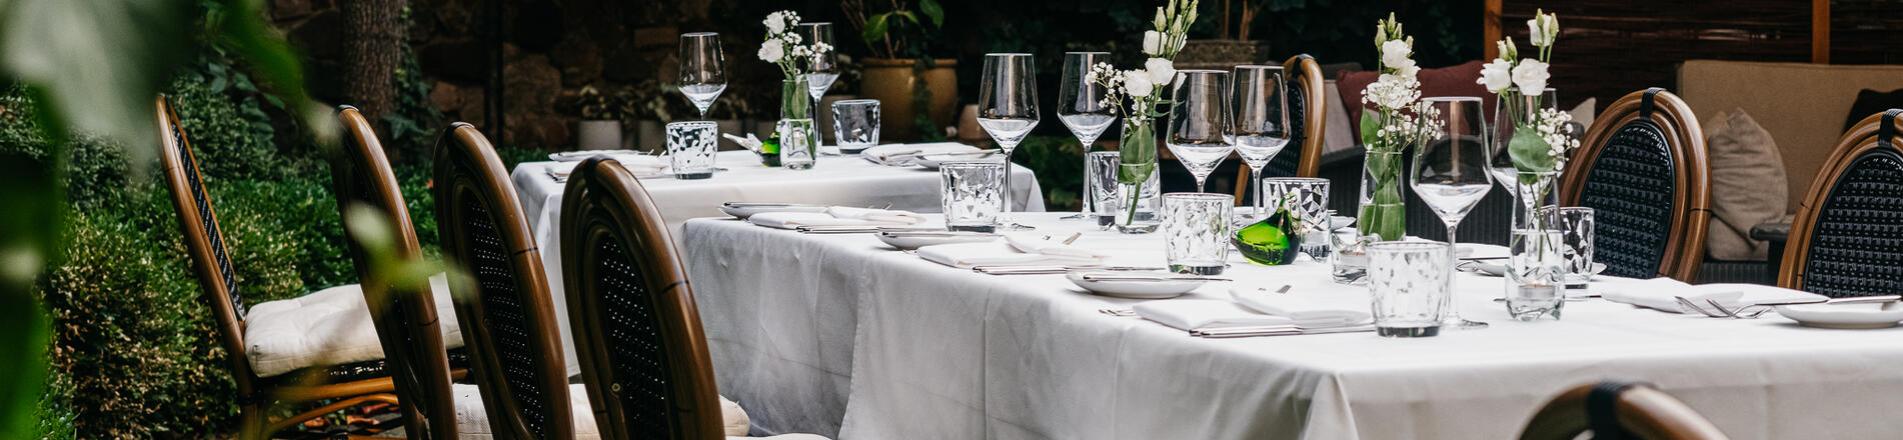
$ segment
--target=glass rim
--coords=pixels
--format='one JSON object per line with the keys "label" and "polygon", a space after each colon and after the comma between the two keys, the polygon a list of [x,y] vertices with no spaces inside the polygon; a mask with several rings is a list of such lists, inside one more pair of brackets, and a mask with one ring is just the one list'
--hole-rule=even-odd
{"label": "glass rim", "polygon": [[1250,64],[1246,65],[1240,65],[1234,66],[1234,70],[1271,70],[1276,71],[1285,70],[1283,66],[1265,65],[1259,65]]}
{"label": "glass rim", "polygon": [[838,106],[842,104],[879,104],[881,101],[877,99],[865,98],[856,98],[854,99],[847,99],[835,101],[833,102],[833,106]]}
{"label": "glass rim", "polygon": [[828,21],[826,22],[805,22],[799,23],[799,26],[805,27],[808,26],[812,26],[816,27],[820,25],[830,26],[834,24]]}
{"label": "glass rim", "polygon": [[1109,55],[1111,52],[1097,51],[1067,51],[1063,53],[1066,55],[1079,54],[1092,54]]}
{"label": "glass rim", "polygon": [[1556,207],[1554,212],[1563,213],[1576,213],[1580,212],[1591,213],[1595,212],[1595,209],[1590,207],[1574,206],[1568,206],[1566,207]]}
{"label": "glass rim", "polygon": [[1034,54],[1026,53],[986,53],[985,56],[988,57],[1010,58],[1023,57],[1030,57]]}
{"label": "glass rim", "polygon": [[952,161],[940,162],[940,170],[951,168],[968,169],[993,168],[1003,169],[1003,163],[996,161],[964,160],[966,161]]}
{"label": "glass rim", "polygon": [[1437,96],[1421,98],[1423,102],[1481,102],[1483,98],[1472,96]]}
{"label": "glass rim", "polygon": [[1120,157],[1122,152],[1116,151],[1093,151],[1085,154],[1088,156],[1116,156]]}
{"label": "glass rim", "polygon": [[1198,201],[1221,199],[1228,200],[1234,200],[1234,194],[1201,192],[1175,192],[1162,194],[1163,199],[1193,200]]}
{"label": "glass rim", "polygon": [[1187,76],[1191,74],[1207,74],[1226,75],[1232,72],[1227,71],[1210,69],[1182,69],[1175,71],[1179,74]]}
{"label": "glass rim", "polygon": [[678,121],[665,124],[665,127],[671,129],[677,127],[695,128],[712,127],[716,127],[717,123],[714,121]]}
{"label": "glass rim", "polygon": [[1437,241],[1381,241],[1367,244],[1367,249],[1370,253],[1377,251],[1396,253],[1407,253],[1427,251],[1451,251],[1454,247],[1449,243]]}
{"label": "glass rim", "polygon": [[1265,177],[1260,180],[1263,182],[1299,182],[1303,183],[1330,182],[1328,179],[1316,177]]}
{"label": "glass rim", "polygon": [[716,36],[720,35],[716,32],[690,32],[688,33],[682,33],[680,36],[684,38],[689,37],[697,37]]}

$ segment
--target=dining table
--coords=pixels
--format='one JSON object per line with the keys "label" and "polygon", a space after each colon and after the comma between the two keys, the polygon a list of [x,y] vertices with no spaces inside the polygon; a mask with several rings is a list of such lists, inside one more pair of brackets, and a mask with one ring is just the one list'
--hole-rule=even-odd
{"label": "dining table", "polygon": [[[724,215],[719,207],[725,202],[767,202],[879,208],[935,214],[941,210],[940,173],[917,165],[890,166],[874,163],[855,155],[822,154],[811,169],[801,170],[765,166],[755,153],[745,150],[715,152],[716,172],[706,179],[677,179],[668,174],[636,172],[639,182],[658,208],[678,250],[708,245],[685,238],[681,226],[690,219]],[[566,173],[588,154],[571,152],[560,154],[573,160],[519,163],[511,172],[511,179],[521,201],[524,217],[537,241],[557,316],[567,316],[559,234]],[[1044,200],[1033,171],[1014,163],[1011,193],[1014,210],[1035,212],[1044,210]],[[557,320],[570,375],[580,373],[568,319]],[[652,163],[665,163],[651,156],[639,158],[629,154],[606,154],[611,158]],[[947,143],[912,144],[924,148],[956,147]]]}
{"label": "dining table", "polygon": [[[1566,302],[1559,319],[1515,321],[1500,301],[1506,280],[1462,271],[1451,279],[1452,302],[1464,318],[1491,323],[1484,329],[1445,329],[1433,338],[1389,338],[1366,332],[1210,339],[1144,319],[1103,313],[1158,301],[1228,300],[1234,292],[1287,292],[1365,301],[1368,287],[1335,283],[1328,263],[1307,259],[1280,266],[1253,265],[1232,252],[1225,273],[1179,298],[1142,300],[1101,296],[1079,288],[1062,274],[996,275],[939,264],[887,245],[870,234],[810,234],[760,227],[732,218],[702,218],[684,224],[686,263],[722,393],[749,410],[758,433],[812,432],[844,439],[1494,439],[1515,437],[1542,404],[1570,386],[1602,380],[1643,381],[1675,395],[1737,439],[1802,438],[1894,438],[1903,422],[1881,412],[1903,399],[1903,329],[1839,330],[1803,327],[1774,313],[1752,320],[1653,311],[1589,296]],[[1020,213],[1014,220],[1033,227],[1029,239],[1075,239],[1073,246],[1109,254],[1108,265],[1163,266],[1164,234],[1127,234],[1101,230],[1095,221],[1062,220],[1059,213]],[[1600,276],[1586,286],[1586,293],[1635,286],[1634,280]],[[1473,246],[1476,253],[1504,253],[1499,246]]]}

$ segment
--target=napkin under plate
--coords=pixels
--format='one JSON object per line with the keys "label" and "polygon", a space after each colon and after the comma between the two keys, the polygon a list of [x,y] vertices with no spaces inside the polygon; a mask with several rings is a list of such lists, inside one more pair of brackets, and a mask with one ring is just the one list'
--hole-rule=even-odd
{"label": "napkin under plate", "polygon": [[1285,317],[1260,314],[1243,308],[1229,301],[1205,299],[1177,299],[1142,302],[1131,307],[1137,316],[1181,330],[1205,330],[1242,327],[1291,326],[1298,324],[1293,320]]}
{"label": "napkin under plate", "polygon": [[1309,293],[1275,293],[1239,287],[1229,290],[1233,300],[1242,307],[1263,314],[1288,318],[1300,327],[1330,327],[1366,324],[1371,321],[1370,305],[1366,297],[1355,295]]}
{"label": "napkin under plate", "polygon": [[[755,225],[780,229],[792,229],[811,226],[907,226],[917,223],[915,221],[888,221],[865,218],[841,218],[829,213],[836,207],[824,212],[804,212],[784,211],[756,213],[748,217],[747,221]],[[909,217],[894,214],[880,218],[904,219]],[[915,213],[908,218],[921,220]]]}
{"label": "napkin under plate", "polygon": [[860,152],[861,157],[876,164],[888,166],[902,166],[911,164],[918,157],[926,155],[976,151],[980,149],[967,145],[946,142],[946,143],[912,144],[892,144],[870,147]]}
{"label": "napkin under plate", "polygon": [[1595,282],[1592,288],[1606,300],[1673,313],[1684,313],[1674,297],[1683,297],[1703,306],[1706,300],[1711,300],[1730,308],[1756,304],[1771,304],[1826,299],[1821,295],[1778,287],[1750,284],[1714,284],[1692,285],[1670,278],[1661,277],[1648,280],[1608,279]]}
{"label": "napkin under plate", "polygon": [[917,251],[917,255],[923,259],[952,267],[969,268],[976,266],[1091,266],[1102,264],[1104,257],[1100,255],[1081,256],[1077,255],[1034,253],[1023,252],[1006,243],[988,242],[938,245],[921,247]]}

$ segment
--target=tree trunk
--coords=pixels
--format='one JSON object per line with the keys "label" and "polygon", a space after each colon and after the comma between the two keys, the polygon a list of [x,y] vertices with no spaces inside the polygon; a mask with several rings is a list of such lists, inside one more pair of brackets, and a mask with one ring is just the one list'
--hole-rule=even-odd
{"label": "tree trunk", "polygon": [[346,97],[367,116],[374,119],[382,116],[393,107],[395,71],[400,62],[402,46],[407,35],[407,24],[401,15],[407,0],[343,0],[341,5],[345,27],[345,58],[344,81]]}

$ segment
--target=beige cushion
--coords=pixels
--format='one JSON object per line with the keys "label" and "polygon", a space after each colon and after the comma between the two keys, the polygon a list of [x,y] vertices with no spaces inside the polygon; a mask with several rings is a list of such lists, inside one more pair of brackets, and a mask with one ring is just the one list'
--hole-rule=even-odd
{"label": "beige cushion", "polygon": [[1782,218],[1787,209],[1787,178],[1780,152],[1768,133],[1742,108],[1716,114],[1703,125],[1707,135],[1707,146],[1710,163],[1712,220],[1706,243],[1708,254],[1712,259],[1734,261],[1761,261],[1767,258],[1768,243],[1751,239],[1748,234],[1753,226]]}
{"label": "beige cushion", "polygon": [[[247,355],[255,374],[261,377],[272,377],[306,367],[337,365],[383,359],[384,352],[371,321],[368,308],[359,285],[352,284],[325,289],[301,297],[261,303],[250,308],[245,318],[245,340]],[[452,349],[462,347],[463,341],[445,276],[437,273],[430,281],[445,346]]]}
{"label": "beige cushion", "polygon": [[[455,404],[459,438],[467,440],[492,440],[495,436],[487,419],[488,415],[476,384],[455,384],[452,388]],[[584,384],[570,384],[571,412],[575,426],[574,434],[577,440],[595,440],[601,438]],[[750,431],[750,418],[739,405],[723,396],[719,396],[723,419],[723,434],[731,438],[745,437]],[[826,439],[823,437],[807,434],[790,434],[770,437],[783,440]]]}

